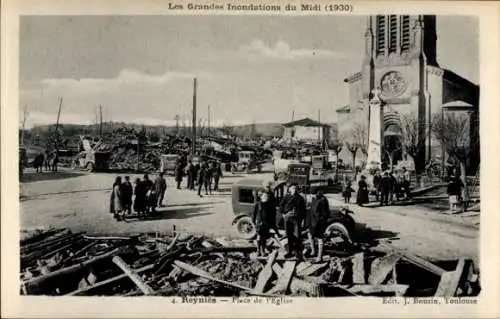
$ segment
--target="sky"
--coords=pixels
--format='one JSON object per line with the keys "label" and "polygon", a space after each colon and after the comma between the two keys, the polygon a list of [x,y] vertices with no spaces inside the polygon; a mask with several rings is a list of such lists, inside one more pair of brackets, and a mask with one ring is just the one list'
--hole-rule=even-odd
{"label": "sky", "polygon": [[[198,116],[206,120],[209,104],[211,109],[211,122],[215,125],[290,121],[295,109],[295,119],[308,116],[317,119],[319,109],[323,122],[336,122],[335,109],[348,103],[348,87],[342,79],[360,70],[364,49],[364,32],[366,16],[310,16],[306,17],[252,16],[23,16],[20,22],[20,109],[28,108],[27,127],[56,122],[59,96],[63,98],[61,123],[89,124],[95,123],[99,105],[103,105],[103,121],[118,121],[156,125],[160,124],[173,125],[176,114],[187,122],[191,113],[193,94],[193,77],[198,79],[197,94]],[[439,66],[450,69],[475,83],[479,81],[478,20],[469,17],[451,16],[438,16],[437,21],[437,54]]]}

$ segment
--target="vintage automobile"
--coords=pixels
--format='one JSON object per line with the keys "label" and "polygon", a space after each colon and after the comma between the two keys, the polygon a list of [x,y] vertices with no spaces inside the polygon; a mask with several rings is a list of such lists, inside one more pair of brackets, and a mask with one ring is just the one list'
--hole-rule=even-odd
{"label": "vintage automobile", "polygon": [[233,172],[239,172],[244,171],[247,173],[256,168],[258,172],[261,172],[262,166],[262,164],[258,159],[255,152],[253,151],[240,151],[238,154],[238,162],[233,164]]}
{"label": "vintage automobile", "polygon": [[161,163],[160,168],[160,172],[165,172],[163,173],[173,175],[175,172],[175,168],[177,163],[181,157],[179,154],[162,154],[160,157]]}
{"label": "vintage automobile", "polygon": [[[232,207],[234,216],[232,224],[237,234],[242,238],[247,239],[253,239],[256,235],[256,229],[252,220],[252,216],[255,203],[255,191],[263,190],[265,181],[260,179],[243,179],[232,185]],[[327,238],[341,237],[350,243],[355,231],[355,221],[350,215],[354,213],[345,207],[341,206],[330,206],[331,213],[325,233]],[[287,183],[283,181],[272,183],[272,187],[277,205],[277,224],[280,229],[283,227],[283,219],[279,210],[279,204],[286,194],[286,187]],[[309,199],[307,203],[309,210]]]}

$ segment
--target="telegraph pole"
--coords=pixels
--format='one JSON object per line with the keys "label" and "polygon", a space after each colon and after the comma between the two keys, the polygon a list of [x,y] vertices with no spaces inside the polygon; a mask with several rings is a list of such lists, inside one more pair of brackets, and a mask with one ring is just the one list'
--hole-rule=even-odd
{"label": "telegraph pole", "polygon": [[193,87],[193,100],[192,119],[192,155],[195,155],[196,151],[196,126],[197,122],[196,117],[196,105],[197,99],[196,101],[197,95],[196,97],[197,85],[197,80],[198,79],[194,78]]}
{"label": "telegraph pole", "polygon": [[179,133],[179,124],[180,116],[177,114],[176,113],[174,120],[175,118],[176,124],[176,134],[178,137]]}
{"label": "telegraph pole", "polygon": [[63,98],[61,97],[60,96],[57,118],[55,130],[55,147],[56,153],[57,155],[58,147],[57,143],[59,134],[58,130],[59,126],[60,116],[62,105]]}
{"label": "telegraph pole", "polygon": [[103,126],[102,119],[102,107],[103,106],[99,105],[99,136],[102,140],[102,124]]}
{"label": "telegraph pole", "polygon": [[210,124],[211,118],[211,107],[212,106],[208,105],[208,136],[212,135],[211,134],[211,122]]}
{"label": "telegraph pole", "polygon": [[22,133],[21,131],[21,145],[24,145],[25,125],[26,125],[28,111],[27,113],[27,105],[25,105],[23,112]]}
{"label": "telegraph pole", "polygon": [[[321,125],[318,129],[318,141],[320,144],[321,140],[321,132],[322,128]],[[318,109],[318,122],[321,123],[321,116],[320,109]]]}

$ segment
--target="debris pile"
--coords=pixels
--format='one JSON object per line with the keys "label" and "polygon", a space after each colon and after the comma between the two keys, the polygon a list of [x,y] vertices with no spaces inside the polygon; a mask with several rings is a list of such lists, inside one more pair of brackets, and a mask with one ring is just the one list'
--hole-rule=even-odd
{"label": "debris pile", "polygon": [[365,247],[357,246],[350,251],[330,249],[321,262],[316,262],[312,259],[284,258],[284,251],[281,242],[270,238],[270,253],[265,257],[257,257],[255,245],[247,241],[182,234],[145,234],[129,237],[91,237],[81,233],[74,233],[67,229],[46,229],[24,236],[21,240],[21,292],[26,295],[78,295],[82,296],[103,295],[137,296],[142,295],[187,296],[278,296],[282,295],[301,296],[456,296],[475,296],[480,292],[478,271],[471,260],[461,259],[442,267],[416,256],[386,244],[380,244],[375,247]]}

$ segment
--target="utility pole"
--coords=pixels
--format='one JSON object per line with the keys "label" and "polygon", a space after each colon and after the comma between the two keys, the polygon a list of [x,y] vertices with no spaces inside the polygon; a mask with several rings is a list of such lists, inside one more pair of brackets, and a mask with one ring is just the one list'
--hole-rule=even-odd
{"label": "utility pole", "polygon": [[60,96],[59,102],[59,106],[58,111],[56,124],[55,131],[55,143],[54,141],[56,153],[57,155],[58,149],[58,143],[57,145],[59,133],[58,131],[59,127],[60,116],[62,105],[63,98],[61,97]]}
{"label": "utility pole", "polygon": [[179,124],[180,116],[177,114],[176,113],[174,120],[175,118],[176,124],[176,134],[178,137],[179,133]]}
{"label": "utility pole", "polygon": [[102,107],[103,106],[99,105],[99,138],[103,139],[102,138],[102,124],[103,126],[102,117]]}
{"label": "utility pole", "polygon": [[[323,128],[320,126],[318,129],[318,142],[321,143],[321,132]],[[318,122],[321,123],[321,116],[320,109],[318,109]]]}
{"label": "utility pole", "polygon": [[193,87],[193,100],[192,119],[192,155],[194,156],[196,152],[196,123],[197,125],[196,116],[196,105],[197,99],[196,101],[197,95],[196,97],[197,84],[197,80],[198,79],[194,78]]}
{"label": "utility pole", "polygon": [[24,145],[24,141],[25,129],[27,118],[28,113],[27,110],[27,105],[24,106],[23,115],[22,129],[21,134],[21,145]]}
{"label": "utility pole", "polygon": [[208,105],[208,136],[212,135],[211,134],[211,122],[210,124],[211,118],[211,107],[212,106]]}

